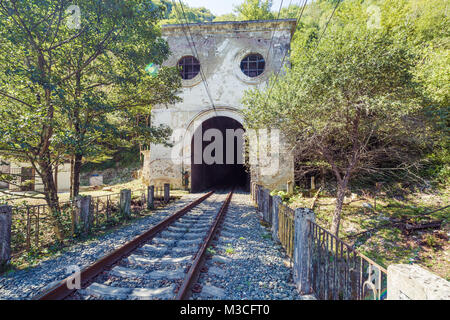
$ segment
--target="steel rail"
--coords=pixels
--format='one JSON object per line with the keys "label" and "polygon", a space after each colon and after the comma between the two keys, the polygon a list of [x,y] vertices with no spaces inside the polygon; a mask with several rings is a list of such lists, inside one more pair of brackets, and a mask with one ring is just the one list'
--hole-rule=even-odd
{"label": "steel rail", "polygon": [[222,206],[203,244],[197,254],[175,298],[175,300],[188,300],[191,294],[191,289],[195,282],[198,278],[201,268],[205,259],[205,254],[213,239],[216,234],[223,219],[227,211],[233,195],[234,190],[230,192]]}
{"label": "steel rail", "polygon": [[[135,250],[142,244],[146,242],[191,210],[212,195],[215,191],[211,191],[175,213],[158,224],[154,227],[124,245],[82,270],[80,275],[82,287],[88,283],[107,268],[120,260]],[[67,284],[73,280],[73,276],[69,276],[53,287],[34,297],[33,300],[62,300],[78,290],[76,289],[69,289]]]}

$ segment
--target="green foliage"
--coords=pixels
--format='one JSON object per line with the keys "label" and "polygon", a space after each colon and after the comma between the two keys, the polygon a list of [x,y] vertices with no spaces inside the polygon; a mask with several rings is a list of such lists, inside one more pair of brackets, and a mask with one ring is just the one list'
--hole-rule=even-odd
{"label": "green foliage", "polygon": [[272,5],[272,0],[244,0],[243,3],[235,7],[235,11],[238,16],[238,20],[270,20],[276,18],[271,11]]}
{"label": "green foliage", "polygon": [[138,146],[134,146],[130,148],[119,148],[115,153],[108,157],[97,159],[84,163],[82,167],[82,172],[102,171],[107,169],[114,168],[136,168],[140,167],[141,163],[140,158],[140,151]]}
{"label": "green foliage", "polygon": [[237,16],[235,14],[231,13],[230,14],[226,14],[219,16],[217,16],[214,20],[214,22],[229,21],[237,21],[239,20]]}
{"label": "green foliage", "polygon": [[72,156],[92,158],[108,156],[110,147],[131,146],[135,144],[164,143],[170,131],[167,127],[150,127],[149,119],[152,105],[169,104],[179,100],[176,96],[181,81],[176,69],[161,67],[157,76],[148,74],[145,69],[150,62],[160,66],[169,54],[168,44],[161,38],[158,22],[164,18],[165,8],[149,0],[105,1],[80,0],[75,2],[81,9],[80,29],[72,29],[66,24],[72,13],[66,10],[71,3],[67,1],[30,0],[26,1],[1,2],[0,15],[0,94],[3,100],[0,109],[1,124],[0,129],[0,153],[32,164],[44,181],[45,191],[50,194],[49,205],[56,207],[57,197],[54,182],[47,177],[53,177],[52,166]]}
{"label": "green foliage", "polygon": [[450,148],[448,144],[445,146],[438,146],[427,156],[428,164],[424,169],[422,173],[423,176],[432,178],[436,182],[445,186],[448,186],[450,183]]}
{"label": "green foliage", "polygon": [[[297,172],[299,176],[325,168],[324,161],[335,177],[338,185],[336,207],[333,216],[332,233],[338,234],[342,205],[349,182],[356,174],[398,176],[399,172],[417,180],[418,169],[424,165],[427,154],[438,145],[448,147],[448,59],[447,54],[448,28],[442,31],[442,20],[448,21],[442,12],[422,13],[422,9],[436,10],[422,1],[369,1],[348,0],[341,3],[338,10],[334,11],[333,3],[327,1],[311,2],[305,14],[305,21],[301,23],[293,44],[292,69],[286,71],[286,76],[271,79],[270,85],[273,89],[262,92],[258,89],[249,90],[242,101],[247,108],[244,112],[247,126],[253,128],[277,128],[283,132],[295,153]],[[436,6],[441,12],[446,5],[441,2]],[[332,22],[328,24],[330,13],[334,13]],[[427,50],[422,50],[425,41]],[[439,43],[439,51],[434,50]]]}
{"label": "green foliage", "polygon": [[[350,170],[356,172],[361,169],[367,173],[372,173],[382,168],[405,168],[404,163],[423,160],[428,152],[439,145],[443,149],[448,148],[448,139],[441,136],[448,137],[448,85],[449,81],[448,40],[448,18],[445,14],[446,1],[399,1],[394,4],[390,1],[349,1],[342,3],[336,12],[322,40],[318,42],[333,8],[332,1],[319,1],[308,4],[294,39],[291,61],[293,66],[281,80],[275,83],[269,100],[267,93],[255,90],[248,92],[243,101],[247,107],[246,118],[248,125],[254,127],[275,127],[283,130],[292,143],[298,142],[296,153],[306,155],[300,160],[305,169],[320,168],[319,163],[325,161],[331,169],[344,174],[349,167],[353,146],[364,148],[365,155]],[[369,8],[375,4],[380,10],[380,27],[372,27],[369,23],[372,13]],[[295,9],[284,10],[283,17],[293,17]],[[353,125],[356,119],[359,123],[357,128]],[[445,160],[443,152],[438,159]],[[330,164],[330,155],[334,158]]]}
{"label": "green foliage", "polygon": [[225,252],[228,255],[233,255],[235,253],[235,249],[233,248],[231,244],[228,244],[226,249]]}
{"label": "green foliage", "polygon": [[[212,14],[210,10],[204,7],[195,8],[189,6],[183,2],[183,6],[182,8],[177,0],[174,7],[173,1],[165,0],[156,1],[165,7],[165,13],[164,18],[161,22],[162,25],[169,24],[183,24],[187,22],[189,23],[212,22],[216,17]],[[184,9],[184,14],[182,13]]]}
{"label": "green foliage", "polygon": [[286,191],[278,190],[274,190],[269,194],[272,196],[277,196],[281,197],[282,202],[285,203],[290,203],[291,201],[291,197]]}

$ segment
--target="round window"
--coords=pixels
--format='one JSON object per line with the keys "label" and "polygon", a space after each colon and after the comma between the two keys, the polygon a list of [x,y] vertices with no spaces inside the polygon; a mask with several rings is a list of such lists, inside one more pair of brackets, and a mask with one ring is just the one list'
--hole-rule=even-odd
{"label": "round window", "polygon": [[264,57],[260,54],[251,54],[247,56],[241,61],[241,66],[240,66],[243,73],[249,77],[256,77],[260,75],[264,72],[265,66],[265,61]]}
{"label": "round window", "polygon": [[199,74],[200,70],[200,63],[198,59],[193,56],[186,56],[179,60],[178,65],[182,79],[187,80],[193,79],[194,78]]}

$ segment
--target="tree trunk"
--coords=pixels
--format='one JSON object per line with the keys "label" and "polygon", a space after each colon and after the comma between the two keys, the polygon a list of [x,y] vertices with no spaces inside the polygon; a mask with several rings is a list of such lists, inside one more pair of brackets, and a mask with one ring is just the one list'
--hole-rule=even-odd
{"label": "tree trunk", "polygon": [[323,167],[321,167],[321,187],[324,188],[325,188],[325,171]]}
{"label": "tree trunk", "polygon": [[[61,213],[57,191],[55,183],[54,178],[52,167],[44,158],[39,161],[39,165],[41,169],[41,178],[43,182],[44,186],[45,199],[50,211],[50,215],[56,237],[60,240],[63,240],[64,236],[64,232],[63,227],[61,221]],[[50,156],[47,154],[48,158]]]}
{"label": "tree trunk", "polygon": [[59,165],[60,164],[56,163],[55,168],[54,178],[55,186],[56,191],[58,192],[58,173]]}
{"label": "tree trunk", "polygon": [[74,156],[73,167],[71,177],[71,199],[75,199],[79,194],[80,188],[80,177],[82,162],[82,155],[78,154]]}
{"label": "tree trunk", "polygon": [[72,154],[70,162],[70,191],[69,189],[70,200],[74,200],[73,195],[73,175],[74,165],[75,159],[74,161],[74,157]]}
{"label": "tree trunk", "polygon": [[[72,160],[71,185],[71,199],[75,199],[79,195],[80,183],[80,174],[82,162],[83,155],[80,150],[77,149],[72,156]],[[76,134],[76,138],[81,146],[83,143],[84,135],[84,130],[81,129],[80,110],[80,106],[77,101],[76,105],[73,111],[73,121],[74,129]],[[81,77],[82,75],[80,71],[77,71],[76,76],[76,84],[75,95],[78,100],[81,96],[82,91],[81,84]],[[81,63],[83,59],[83,51],[80,51],[78,62],[78,67],[81,68]]]}
{"label": "tree trunk", "polygon": [[338,188],[337,193],[336,204],[335,209],[333,215],[331,231],[337,237],[338,237],[339,229],[340,225],[341,215],[343,205],[345,197],[346,190],[347,190],[348,181],[349,180],[345,179],[340,182],[338,182]]}

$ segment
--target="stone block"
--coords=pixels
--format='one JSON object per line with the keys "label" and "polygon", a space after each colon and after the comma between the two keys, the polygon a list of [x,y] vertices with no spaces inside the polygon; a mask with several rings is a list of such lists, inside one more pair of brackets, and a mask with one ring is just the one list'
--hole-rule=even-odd
{"label": "stone block", "polygon": [[103,176],[101,175],[92,175],[89,179],[89,185],[92,186],[100,186],[104,184],[103,181]]}
{"label": "stone block", "polygon": [[154,209],[154,194],[155,188],[152,184],[152,186],[149,186],[147,192],[147,209]]}
{"label": "stone block", "polygon": [[131,190],[127,189],[123,190],[121,190],[120,195],[120,208],[121,212],[124,217],[129,218],[131,215]]}
{"label": "stone block", "polygon": [[164,184],[164,202],[167,203],[169,202],[170,198],[170,184]]}
{"label": "stone block", "polygon": [[450,282],[428,271],[417,265],[412,265],[397,264],[388,266],[387,285],[387,300],[450,300]]}
{"label": "stone block", "polygon": [[12,207],[8,206],[0,206],[0,271],[3,266],[7,265],[10,261],[11,257],[11,237],[12,215]]}
{"label": "stone block", "polygon": [[293,266],[294,282],[300,294],[304,295],[312,293],[312,287],[310,274],[312,267],[311,261],[312,259],[312,251],[311,253],[312,246],[309,235],[310,229],[310,224],[307,220],[315,221],[315,215],[312,210],[305,208],[299,208],[295,210],[295,226],[294,249],[294,261]]}
{"label": "stone block", "polygon": [[272,227],[271,232],[272,230],[272,237],[276,242],[280,242],[278,235],[279,223],[279,219],[278,215],[279,211],[279,207],[282,203],[282,201],[281,197],[277,196],[273,196],[272,209]]}
{"label": "stone block", "polygon": [[83,235],[87,235],[90,231],[92,226],[93,220],[93,213],[91,209],[92,196],[80,196],[76,198],[75,205],[75,221],[79,229]]}

